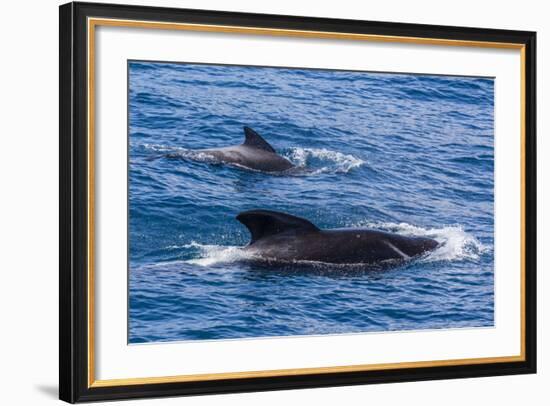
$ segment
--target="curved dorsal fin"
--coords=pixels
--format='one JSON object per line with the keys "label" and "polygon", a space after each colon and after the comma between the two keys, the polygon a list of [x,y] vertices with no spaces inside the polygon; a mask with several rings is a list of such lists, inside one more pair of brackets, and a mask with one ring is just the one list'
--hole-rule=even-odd
{"label": "curved dorsal fin", "polygon": [[256,132],[251,128],[244,126],[245,140],[243,145],[275,153],[276,152],[272,146],[266,141]]}
{"label": "curved dorsal fin", "polygon": [[251,244],[262,238],[291,230],[298,231],[319,231],[319,228],[307,220],[302,218],[279,212],[267,210],[252,210],[243,212],[237,215],[236,219],[247,227],[251,234]]}

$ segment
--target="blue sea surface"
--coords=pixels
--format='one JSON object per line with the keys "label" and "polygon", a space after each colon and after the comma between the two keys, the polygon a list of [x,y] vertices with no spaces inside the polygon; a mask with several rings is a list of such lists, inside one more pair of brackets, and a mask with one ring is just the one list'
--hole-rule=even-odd
{"label": "blue sea surface", "polygon": [[[494,322],[494,119],[494,84],[491,78],[465,77],[129,61],[129,343],[187,340],[222,339],[493,326]],[[436,239],[441,246],[428,255],[397,267],[367,270],[344,266],[259,266],[243,261],[242,247],[251,240],[247,229],[234,218],[239,212],[251,209],[273,209],[304,217],[322,228],[365,227]],[[244,138],[243,125],[254,129],[301,170],[286,174],[269,174],[216,163],[193,150],[241,144]]]}

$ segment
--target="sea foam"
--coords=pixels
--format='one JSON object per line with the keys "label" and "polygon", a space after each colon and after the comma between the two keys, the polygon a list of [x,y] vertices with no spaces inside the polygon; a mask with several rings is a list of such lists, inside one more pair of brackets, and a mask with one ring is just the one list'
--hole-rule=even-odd
{"label": "sea foam", "polygon": [[309,174],[334,173],[347,173],[353,169],[358,168],[365,164],[365,161],[350,154],[346,154],[336,151],[329,150],[324,148],[319,149],[313,148],[305,148],[298,147],[291,148],[283,154],[298,168],[307,170]]}

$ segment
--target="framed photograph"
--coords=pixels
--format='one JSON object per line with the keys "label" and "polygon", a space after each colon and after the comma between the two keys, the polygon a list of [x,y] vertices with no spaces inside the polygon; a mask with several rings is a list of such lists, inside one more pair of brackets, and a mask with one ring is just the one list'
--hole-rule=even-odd
{"label": "framed photograph", "polygon": [[536,277],[535,32],[531,32],[69,2],[60,7],[60,398],[68,402],[299,388],[529,373],[536,372]]}

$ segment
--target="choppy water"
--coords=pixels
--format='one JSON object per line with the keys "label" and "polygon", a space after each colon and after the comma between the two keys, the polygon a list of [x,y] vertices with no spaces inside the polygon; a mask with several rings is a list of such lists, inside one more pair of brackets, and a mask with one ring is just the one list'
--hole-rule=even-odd
{"label": "choppy water", "polygon": [[[129,335],[131,343],[163,341],[322,334],[399,330],[492,326],[494,310],[493,271],[493,79],[295,69],[133,62],[129,64],[129,220],[130,242],[129,290]],[[290,266],[264,267],[243,263],[240,248],[249,242],[248,231],[234,217],[241,211],[256,208],[273,209],[305,217],[321,227],[372,227],[409,235],[431,236],[441,242],[441,247],[426,257],[393,269],[370,271],[334,266],[305,269]],[[244,124],[255,129],[282,154],[302,169],[291,174],[273,175],[222,165],[191,150],[241,144]]]}

